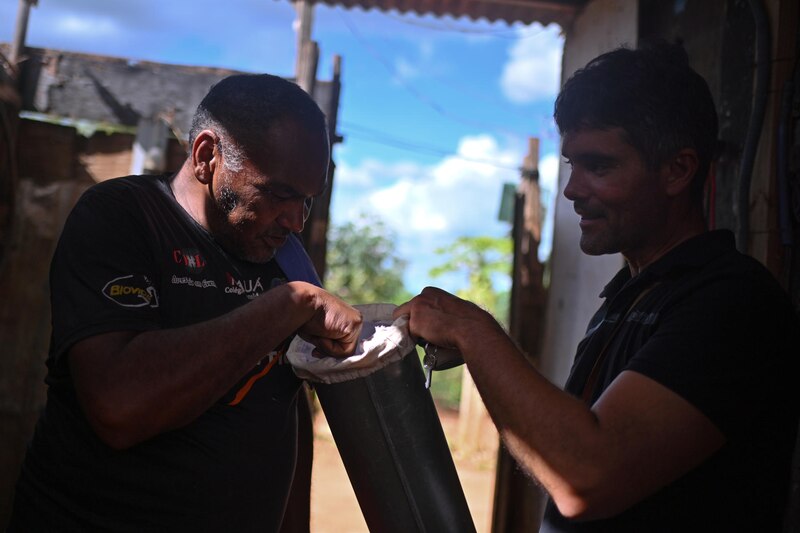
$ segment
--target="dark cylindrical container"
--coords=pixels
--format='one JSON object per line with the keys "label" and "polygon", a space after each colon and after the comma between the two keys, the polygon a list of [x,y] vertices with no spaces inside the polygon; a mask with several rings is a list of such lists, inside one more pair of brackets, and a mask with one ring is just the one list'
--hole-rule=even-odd
{"label": "dark cylindrical container", "polygon": [[440,533],[467,533],[476,531],[430,392],[424,387],[424,378],[417,353],[410,353],[401,359],[365,377],[339,383],[315,385],[319,400],[370,531],[384,533],[408,533],[417,532]]}

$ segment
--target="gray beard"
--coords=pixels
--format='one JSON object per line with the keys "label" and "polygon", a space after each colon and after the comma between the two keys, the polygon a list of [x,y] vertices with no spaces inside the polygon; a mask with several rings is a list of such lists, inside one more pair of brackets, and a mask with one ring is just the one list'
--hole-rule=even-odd
{"label": "gray beard", "polygon": [[228,186],[222,186],[220,189],[220,194],[216,202],[221,211],[226,215],[230,214],[237,205],[239,201],[238,195]]}

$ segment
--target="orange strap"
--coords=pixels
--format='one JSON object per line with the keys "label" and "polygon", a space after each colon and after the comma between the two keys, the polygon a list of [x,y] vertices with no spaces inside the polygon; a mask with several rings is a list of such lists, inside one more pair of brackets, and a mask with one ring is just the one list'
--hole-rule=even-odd
{"label": "orange strap", "polygon": [[256,381],[265,376],[272,368],[281,357],[281,353],[276,353],[272,360],[268,362],[262,370],[262,371],[250,377],[243,387],[238,391],[235,397],[228,405],[230,406],[234,406],[241,402],[248,393]]}

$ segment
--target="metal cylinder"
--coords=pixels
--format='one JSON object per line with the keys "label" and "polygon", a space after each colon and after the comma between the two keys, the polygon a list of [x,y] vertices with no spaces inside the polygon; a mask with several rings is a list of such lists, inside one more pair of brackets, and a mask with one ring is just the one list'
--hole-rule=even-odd
{"label": "metal cylinder", "polygon": [[475,527],[431,395],[424,385],[424,378],[418,357],[415,352],[367,376],[340,383],[315,385],[320,402],[369,529],[381,533],[405,532],[456,533],[475,532]]}

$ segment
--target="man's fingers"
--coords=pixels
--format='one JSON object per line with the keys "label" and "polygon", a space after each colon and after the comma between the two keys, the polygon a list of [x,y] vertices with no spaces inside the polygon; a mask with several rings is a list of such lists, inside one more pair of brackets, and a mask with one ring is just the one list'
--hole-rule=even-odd
{"label": "man's fingers", "polygon": [[332,339],[320,338],[314,343],[317,348],[317,350],[321,355],[338,358],[342,358],[350,356],[355,351],[356,343],[342,343]]}
{"label": "man's fingers", "polygon": [[410,317],[410,306],[411,302],[410,301],[401,305],[394,309],[392,316],[393,320],[395,320],[402,316]]}

